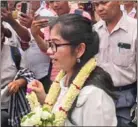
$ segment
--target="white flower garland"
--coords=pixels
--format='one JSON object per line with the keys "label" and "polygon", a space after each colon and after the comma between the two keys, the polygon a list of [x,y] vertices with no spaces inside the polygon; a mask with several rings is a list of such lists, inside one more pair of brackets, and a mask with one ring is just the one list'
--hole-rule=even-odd
{"label": "white flower garland", "polygon": [[71,107],[74,101],[78,95],[85,82],[93,70],[95,69],[96,65],[96,60],[93,58],[92,58],[82,67],[78,74],[73,81],[70,86],[68,91],[66,95],[63,99],[63,103],[62,105],[57,112],[53,113],[52,114],[52,109],[57,100],[58,97],[60,92],[60,81],[63,77],[66,74],[62,71],[61,70],[56,78],[56,79],[51,86],[51,87],[47,96],[46,97],[45,103],[42,107],[40,104],[37,99],[37,97],[35,93],[30,89],[28,89],[27,98],[29,102],[31,108],[31,112],[23,117],[21,121],[21,126],[59,126],[63,126],[65,121],[67,117],[67,114]]}
{"label": "white flower garland", "polygon": [[[96,65],[96,60],[93,58],[91,58],[82,68],[78,74],[75,78],[70,86],[70,87],[65,97],[64,97],[62,106],[59,109],[59,111],[55,112],[55,120],[54,122],[56,126],[63,126],[65,121],[67,117],[67,113],[70,109],[74,101],[80,92],[80,91],[84,84],[86,80],[89,76],[91,72],[95,69]],[[63,71],[60,71],[58,75],[55,80],[51,86],[51,87],[45,101],[45,107],[47,107],[51,112],[52,110],[52,109],[57,99],[60,92],[60,85],[59,83],[61,79],[62,79],[65,74]]]}

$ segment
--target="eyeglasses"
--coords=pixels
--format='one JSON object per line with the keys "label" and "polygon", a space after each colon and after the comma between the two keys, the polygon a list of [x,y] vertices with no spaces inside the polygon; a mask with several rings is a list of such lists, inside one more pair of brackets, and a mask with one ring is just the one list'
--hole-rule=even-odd
{"label": "eyeglasses", "polygon": [[57,1],[49,1],[50,3],[59,2],[61,2],[59,0]]}
{"label": "eyeglasses", "polygon": [[66,46],[75,45],[77,44],[67,43],[61,44],[57,44],[53,42],[50,40],[45,42],[47,43],[47,49],[50,48],[51,48],[54,53],[58,52],[57,51],[57,48],[62,46]]}

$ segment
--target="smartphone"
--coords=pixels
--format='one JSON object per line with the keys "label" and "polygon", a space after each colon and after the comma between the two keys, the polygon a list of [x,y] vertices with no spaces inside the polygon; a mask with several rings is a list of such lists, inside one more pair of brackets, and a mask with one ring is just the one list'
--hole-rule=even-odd
{"label": "smartphone", "polygon": [[27,12],[27,3],[22,3],[21,8],[21,12],[22,12],[26,14]]}
{"label": "smartphone", "polygon": [[8,4],[7,1],[1,1],[1,7],[6,8],[8,8]]}
{"label": "smartphone", "polygon": [[35,19],[38,20],[46,19],[48,21],[43,23],[42,22],[41,28],[49,26],[52,22],[58,18],[59,17],[53,16],[39,16]]}

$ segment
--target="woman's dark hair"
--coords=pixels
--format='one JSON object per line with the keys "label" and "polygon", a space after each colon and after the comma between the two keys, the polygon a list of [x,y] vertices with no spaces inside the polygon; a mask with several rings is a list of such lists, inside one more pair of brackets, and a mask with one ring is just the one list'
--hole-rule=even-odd
{"label": "woman's dark hair", "polygon": [[81,43],[85,43],[86,45],[86,49],[82,57],[80,58],[81,62],[78,66],[79,66],[79,68],[83,66],[88,60],[98,53],[99,49],[99,38],[97,33],[93,30],[92,29],[92,25],[93,25],[90,20],[86,18],[76,14],[66,14],[61,16],[51,24],[50,29],[51,29],[56,25],[58,24],[60,26],[59,29],[59,33],[62,38],[70,43],[72,43],[72,46],[75,47]]}
{"label": "woman's dark hair", "polygon": [[[117,99],[119,97],[114,94],[115,90],[115,88],[113,84],[112,78],[111,78],[110,74],[103,70],[101,67],[97,66],[95,70],[91,73],[89,77],[86,81],[83,87],[93,85],[105,91],[114,101],[114,103]],[[76,124],[74,120],[73,122],[72,116],[71,118],[72,114],[72,113],[75,107],[76,107],[76,102],[77,104],[78,97],[77,97],[74,102],[71,108],[68,113],[68,118],[71,123],[75,125]]]}
{"label": "woman's dark hair", "polygon": [[[70,85],[71,83],[78,73],[81,68],[89,59],[93,57],[98,53],[99,49],[99,37],[97,33],[93,29],[92,30],[93,26],[92,22],[88,19],[79,15],[73,14],[66,14],[61,16],[58,19],[51,24],[50,29],[52,29],[55,25],[59,25],[59,33],[62,38],[72,44],[73,49],[77,46],[82,43],[85,43],[86,45],[86,49],[82,57],[80,58],[81,62],[78,64],[76,64],[74,73],[71,78],[69,82]],[[111,78],[110,75],[101,68],[100,67],[96,67],[96,69],[92,72],[87,80],[84,85],[84,86],[89,85],[94,85],[99,88],[103,89],[106,93],[112,97],[113,97],[112,91],[113,89],[113,83]],[[74,108],[76,105],[77,99],[77,97],[68,113],[68,117],[70,121],[74,124],[71,118],[71,115]]]}

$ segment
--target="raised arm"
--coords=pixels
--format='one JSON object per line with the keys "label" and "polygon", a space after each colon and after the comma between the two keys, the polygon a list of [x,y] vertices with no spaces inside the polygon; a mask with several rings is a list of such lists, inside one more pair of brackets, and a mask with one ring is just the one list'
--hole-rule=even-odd
{"label": "raised arm", "polygon": [[1,8],[1,10],[2,20],[8,22],[16,32],[21,39],[22,40],[27,42],[30,41],[30,35],[27,29],[21,25],[12,17],[12,13],[8,10],[5,8]]}
{"label": "raised arm", "polygon": [[33,21],[31,28],[31,31],[33,36],[39,47],[43,52],[47,52],[47,44],[45,40],[44,41],[44,36],[42,32],[40,30],[42,24],[46,22],[46,20],[40,20],[38,21]]}

